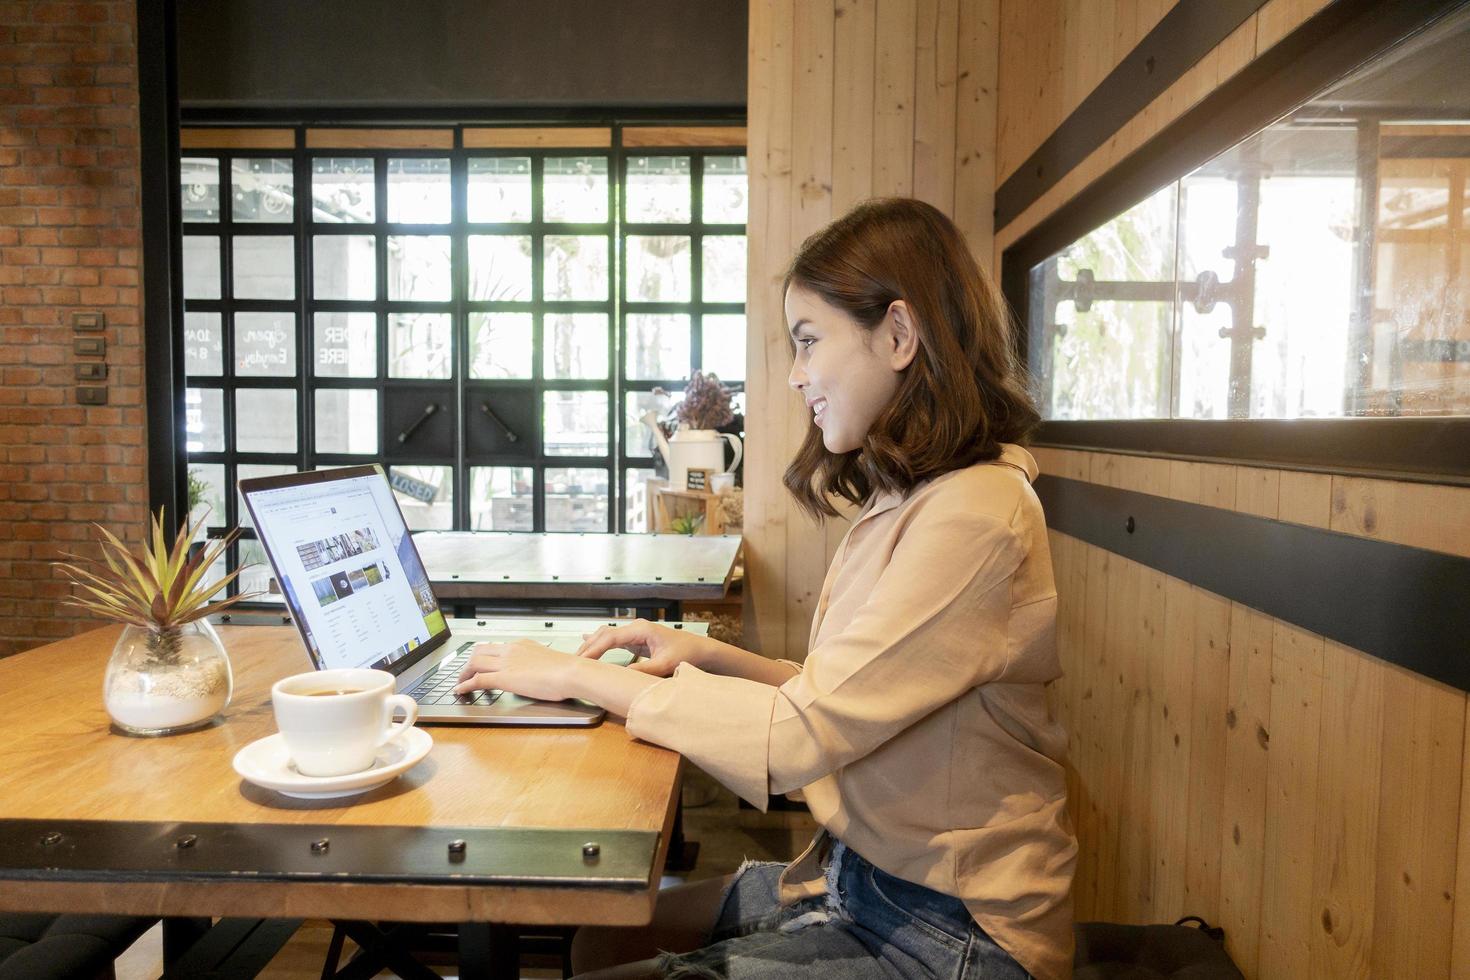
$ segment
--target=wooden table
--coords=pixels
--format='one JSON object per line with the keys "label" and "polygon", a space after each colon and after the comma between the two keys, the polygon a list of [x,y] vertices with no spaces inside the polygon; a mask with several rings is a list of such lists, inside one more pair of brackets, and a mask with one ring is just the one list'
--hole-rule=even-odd
{"label": "wooden table", "polygon": [[679,619],[683,601],[718,601],[727,595],[741,549],[741,538],[735,535],[697,536],[662,534],[595,534],[421,531],[413,536],[439,600],[456,604],[456,615],[471,616],[475,605],[602,606],[632,606],[643,617]]}
{"label": "wooden table", "polygon": [[[221,627],[234,669],[235,696],[222,721],[204,730],[158,739],[129,738],[112,732],[101,701],[101,677],[119,628],[106,627],[0,661],[0,911],[107,912],[136,915],[482,923],[639,925],[649,921],[678,795],[678,755],[631,738],[615,718],[589,730],[433,727],[434,747],[426,760],[384,788],[344,800],[301,801],[243,783],[230,766],[237,749],[275,731],[268,690],[274,679],[309,668],[295,632],[285,627]],[[468,842],[458,861],[449,852],[451,839]],[[583,858],[583,843],[600,845],[596,859]]]}

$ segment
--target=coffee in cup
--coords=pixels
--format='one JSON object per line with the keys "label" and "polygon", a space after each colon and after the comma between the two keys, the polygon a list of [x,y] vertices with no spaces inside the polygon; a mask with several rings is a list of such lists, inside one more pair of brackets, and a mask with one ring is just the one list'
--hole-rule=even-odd
{"label": "coffee in cup", "polygon": [[[386,671],[356,668],[309,672],[285,678],[272,685],[272,699],[276,720],[296,769],[306,776],[338,776],[362,771],[371,767],[380,746],[400,735],[417,721],[418,705],[408,696],[394,693],[395,678]],[[405,719],[394,724],[392,715],[399,707],[404,711]]]}

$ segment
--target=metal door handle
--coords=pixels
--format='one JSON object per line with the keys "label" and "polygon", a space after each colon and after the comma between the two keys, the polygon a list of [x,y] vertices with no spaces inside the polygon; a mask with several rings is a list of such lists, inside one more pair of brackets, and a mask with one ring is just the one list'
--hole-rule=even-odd
{"label": "metal door handle", "polygon": [[491,408],[487,402],[482,401],[480,404],[480,410],[502,430],[509,442],[514,443],[519,442],[519,437]]}
{"label": "metal door handle", "polygon": [[403,445],[417,431],[419,427],[439,410],[439,406],[435,403],[427,403],[421,415],[412,422],[402,431],[397,435],[397,441]]}

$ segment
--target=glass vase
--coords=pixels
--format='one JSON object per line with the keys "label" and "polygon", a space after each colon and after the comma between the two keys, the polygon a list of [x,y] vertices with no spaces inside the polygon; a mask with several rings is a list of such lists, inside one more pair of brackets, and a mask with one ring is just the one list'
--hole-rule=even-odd
{"label": "glass vase", "polygon": [[204,726],[216,718],[228,704],[232,693],[232,671],[225,649],[214,628],[204,619],[163,630],[126,625],[117,642],[107,666],[104,682],[104,706],[117,727],[127,734],[142,736],[168,735]]}

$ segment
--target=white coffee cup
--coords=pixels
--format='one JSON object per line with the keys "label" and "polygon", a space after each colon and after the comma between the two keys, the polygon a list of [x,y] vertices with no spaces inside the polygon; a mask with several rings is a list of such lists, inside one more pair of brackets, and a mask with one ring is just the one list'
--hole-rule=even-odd
{"label": "white coffee cup", "polygon": [[[382,670],[352,668],[318,671],[290,676],[275,683],[271,692],[276,720],[296,769],[306,776],[335,776],[363,771],[373,765],[378,748],[415,724],[419,707],[408,695],[394,694],[394,676]],[[405,720],[393,724],[393,712],[400,707],[405,713]]]}

